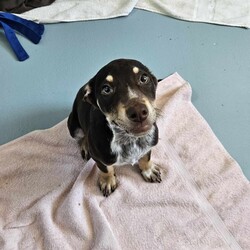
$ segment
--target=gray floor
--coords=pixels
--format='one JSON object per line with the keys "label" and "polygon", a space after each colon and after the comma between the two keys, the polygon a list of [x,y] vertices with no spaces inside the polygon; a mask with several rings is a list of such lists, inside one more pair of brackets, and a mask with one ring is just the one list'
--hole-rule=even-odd
{"label": "gray floor", "polygon": [[158,78],[162,78],[176,71],[184,78],[189,81],[193,89],[192,102],[208,122],[217,136],[225,147],[241,166],[246,176],[250,179],[250,31],[246,29],[186,22],[173,19],[156,14],[139,10],[134,10],[129,17],[97,21],[46,25],[46,30],[40,45],[34,45],[24,38],[19,39],[31,57],[26,62],[18,62],[6,41],[2,31],[0,31],[0,90],[0,144],[5,143],[30,131],[47,128],[62,120],[68,115],[75,95],[80,86],[90,79],[104,64],[116,58],[134,58],[140,60],[149,67]]}

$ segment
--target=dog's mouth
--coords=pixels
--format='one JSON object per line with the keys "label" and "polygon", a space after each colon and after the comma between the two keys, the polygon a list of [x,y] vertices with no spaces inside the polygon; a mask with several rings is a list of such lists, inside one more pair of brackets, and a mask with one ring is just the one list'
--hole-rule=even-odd
{"label": "dog's mouth", "polygon": [[151,129],[153,125],[147,122],[137,123],[130,126],[129,127],[124,125],[119,122],[115,121],[113,121],[112,124],[115,125],[115,130],[116,128],[117,132],[125,131],[128,134],[138,137],[143,136],[148,134]]}
{"label": "dog's mouth", "polygon": [[139,136],[147,134],[151,129],[152,127],[152,125],[148,123],[141,123],[137,124],[130,129],[130,133],[131,133],[136,136]]}

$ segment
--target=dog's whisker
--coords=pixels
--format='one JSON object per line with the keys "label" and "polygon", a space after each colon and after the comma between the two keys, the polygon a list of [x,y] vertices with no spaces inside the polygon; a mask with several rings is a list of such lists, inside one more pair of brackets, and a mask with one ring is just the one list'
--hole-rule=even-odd
{"label": "dog's whisker", "polygon": [[155,108],[156,116],[157,118],[162,117],[162,110],[158,108]]}

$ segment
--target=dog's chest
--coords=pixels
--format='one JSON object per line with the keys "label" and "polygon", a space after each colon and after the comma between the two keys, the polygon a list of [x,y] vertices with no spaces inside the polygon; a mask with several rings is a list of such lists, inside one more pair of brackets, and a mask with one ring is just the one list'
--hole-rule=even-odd
{"label": "dog's chest", "polygon": [[150,150],[152,146],[153,138],[153,132],[147,135],[148,136],[138,138],[125,135],[118,135],[114,136],[114,137],[111,144],[111,151],[117,155],[117,158],[116,165],[130,164],[134,164]]}

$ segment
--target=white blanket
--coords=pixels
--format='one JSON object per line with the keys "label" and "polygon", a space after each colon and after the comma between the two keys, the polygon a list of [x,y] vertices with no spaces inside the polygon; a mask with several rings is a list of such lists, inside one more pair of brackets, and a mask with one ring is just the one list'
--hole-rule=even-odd
{"label": "white blanket", "polygon": [[0,147],[0,249],[13,250],[42,249],[61,250],[74,249],[117,250],[188,249],[250,249],[250,187],[239,166],[225,150],[203,118],[191,103],[191,87],[177,73],[159,83],[157,94],[157,105],[162,111],[162,115],[158,121],[160,136],[159,142],[152,152],[152,160],[162,168],[162,183],[146,183],[140,174],[137,167],[127,166],[117,167],[116,172],[119,184],[116,190],[107,198],[103,197],[97,185],[97,169],[92,160],[83,162],[77,144],[69,135],[65,120],[50,129],[33,132]]}
{"label": "white blanket", "polygon": [[126,16],[135,8],[142,9],[159,13],[172,17],[185,20],[192,21],[203,22],[244,27],[250,27],[250,4],[249,0],[245,1],[241,0],[201,0],[172,0],[168,1],[160,0],[131,0],[129,1],[119,0],[56,0],[53,4],[45,7],[34,9],[23,14],[21,16],[25,18],[38,21],[44,23],[67,22],[76,21],[100,19],[112,18],[120,16]]}

